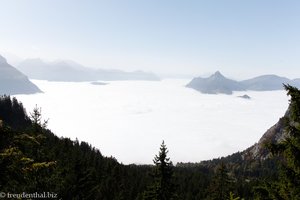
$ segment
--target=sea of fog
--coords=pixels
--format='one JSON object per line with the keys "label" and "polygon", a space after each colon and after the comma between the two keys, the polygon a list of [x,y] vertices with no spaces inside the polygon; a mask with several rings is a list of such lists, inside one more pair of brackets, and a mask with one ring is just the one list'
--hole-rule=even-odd
{"label": "sea of fog", "polygon": [[[88,82],[75,83],[53,82],[32,80],[45,93],[30,95],[16,95],[30,113],[36,105],[42,108],[43,117],[49,120],[48,126],[56,135],[87,142],[101,151],[103,155],[115,157],[119,161],[126,164],[132,163],[145,164],[151,164],[154,157],[158,152],[163,139],[169,150],[169,156],[173,162],[196,162],[228,155],[245,149],[257,142],[267,129],[274,125],[285,112],[288,106],[288,98],[285,91],[253,92],[255,91],[236,92],[232,95],[214,95],[202,94],[192,89],[183,87],[189,80],[138,81],[112,81],[105,85],[93,85]],[[236,97],[244,94],[251,96],[250,100]]]}

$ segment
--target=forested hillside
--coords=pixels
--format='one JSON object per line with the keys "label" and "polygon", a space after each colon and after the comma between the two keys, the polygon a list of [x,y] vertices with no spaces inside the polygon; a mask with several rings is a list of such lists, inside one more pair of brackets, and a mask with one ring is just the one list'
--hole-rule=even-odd
{"label": "forested hillside", "polygon": [[163,143],[152,165],[121,165],[115,158],[103,156],[99,150],[84,142],[74,141],[67,138],[59,138],[47,129],[47,121],[42,121],[41,109],[37,107],[28,115],[20,102],[8,96],[1,96],[0,102],[0,191],[6,193],[20,193],[49,192],[57,194],[57,198],[66,199],[92,199],[115,200],[126,199],[130,200],[141,199],[180,199],[185,200],[210,199],[299,199],[300,167],[300,91],[294,87],[286,86],[288,93],[291,97],[290,108],[290,114],[283,118],[286,136],[284,140],[273,143],[264,142],[264,148],[270,152],[269,156],[263,159],[256,157],[246,158],[245,154],[237,153],[227,157],[199,163],[178,163],[175,167],[168,156],[167,146]]}

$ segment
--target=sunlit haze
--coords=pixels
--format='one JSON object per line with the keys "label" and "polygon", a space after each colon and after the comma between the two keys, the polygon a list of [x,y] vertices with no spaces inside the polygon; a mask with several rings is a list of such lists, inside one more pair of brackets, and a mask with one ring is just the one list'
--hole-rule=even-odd
{"label": "sunlit haze", "polygon": [[42,113],[45,119],[49,118],[49,128],[57,135],[89,142],[107,156],[114,156],[122,163],[137,163],[150,164],[162,140],[166,141],[170,150],[170,156],[174,162],[196,162],[228,155],[246,149],[258,141],[262,135],[284,115],[288,105],[288,99],[284,90],[278,91],[258,92],[246,91],[251,96],[250,100],[236,97],[245,93],[237,92],[232,95],[216,95],[202,94],[192,89],[183,87],[190,80],[165,80],[160,82],[146,81],[114,81],[106,85],[93,85],[88,82],[80,83],[70,83],[39,81],[34,81],[45,93],[34,95],[17,95],[18,99],[23,102],[29,112],[37,105],[42,107]]}

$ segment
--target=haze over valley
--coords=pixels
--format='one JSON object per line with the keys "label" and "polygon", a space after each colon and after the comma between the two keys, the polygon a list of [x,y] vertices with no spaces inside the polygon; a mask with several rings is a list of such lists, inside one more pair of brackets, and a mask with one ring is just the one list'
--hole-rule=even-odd
{"label": "haze over valley", "polygon": [[[153,73],[137,72],[125,72],[118,70],[104,70],[87,68],[71,61],[64,61],[47,63],[39,59],[25,60],[18,65],[19,70],[28,73],[31,78],[37,78],[42,80],[29,79],[23,74],[12,66],[2,57],[0,69],[4,69],[1,81],[17,82],[15,77],[20,77],[25,82],[19,85],[19,92],[9,91],[15,88],[6,83],[2,84],[2,94],[21,94],[16,96],[25,106],[30,113],[36,105],[42,108],[44,117],[49,119],[49,128],[55,133],[61,136],[88,142],[100,150],[105,155],[116,157],[120,161],[127,164],[134,163],[151,164],[151,157],[161,140],[165,140],[173,150],[172,157],[175,162],[197,162],[231,154],[245,149],[258,141],[265,131],[278,121],[287,108],[287,98],[283,89],[283,84],[300,85],[298,78],[293,80],[275,75],[265,75],[242,81],[238,81],[227,78],[218,71],[207,78],[181,79],[161,79]],[[32,93],[41,92],[36,94],[28,95],[28,83]],[[142,148],[143,152],[136,150]]]}
{"label": "haze over valley", "polygon": [[128,0],[100,1],[94,0],[1,0],[0,28],[0,199],[43,199],[48,198],[65,199],[126,200],[175,200],[280,199],[285,200],[300,199],[300,77],[300,0],[253,0],[249,1],[223,0],[216,1],[194,0],[187,1],[159,0],[144,1]]}
{"label": "haze over valley", "polygon": [[155,81],[159,80],[159,77],[153,73],[137,70],[133,72],[126,72],[121,70],[115,69],[101,69],[89,68],[79,64],[73,61],[67,61],[63,60],[59,61],[46,62],[38,58],[34,59],[27,59],[19,63],[16,67],[21,71],[27,75],[32,79],[46,80],[53,81],[76,82],[84,81],[109,80],[144,80]]}
{"label": "haze over valley", "polygon": [[[228,155],[245,149],[258,141],[265,131],[278,121],[287,109],[288,98],[283,90],[262,92],[248,91],[247,93],[252,99],[237,98],[245,92],[235,92],[231,95],[215,95],[203,94],[184,86],[191,80],[187,79],[168,79],[156,82],[142,81],[114,81],[104,85],[94,85],[89,82],[76,83],[72,82],[53,82],[33,80],[34,83],[42,89],[44,93],[33,95],[16,95],[18,99],[22,102],[29,112],[37,105],[42,108],[42,112],[45,119],[49,118],[49,128],[57,135],[88,142],[100,149],[103,154],[108,156],[112,155],[119,161],[127,164],[134,163],[152,164],[152,158],[156,152],[159,144],[164,139],[171,150],[170,155],[174,162],[196,162]],[[141,152],[136,149],[143,149]]]}

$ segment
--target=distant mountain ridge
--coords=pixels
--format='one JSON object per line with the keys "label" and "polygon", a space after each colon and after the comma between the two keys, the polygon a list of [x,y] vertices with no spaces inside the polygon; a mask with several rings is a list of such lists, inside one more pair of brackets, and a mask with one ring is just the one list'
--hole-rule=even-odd
{"label": "distant mountain ridge", "polygon": [[12,66],[8,64],[5,58],[0,55],[0,94],[12,95],[17,94],[27,94],[38,93],[42,91],[35,85],[22,73]]}
{"label": "distant mountain ridge", "polygon": [[241,81],[236,81],[225,77],[218,71],[214,73],[214,74],[207,78],[202,78],[200,77],[192,79],[192,81],[185,86],[194,89],[203,93],[212,94],[216,94],[220,93],[227,94],[232,94],[233,91],[243,91],[247,90],[260,91],[283,90],[283,84],[287,84],[295,86],[300,88],[300,79],[295,79],[293,80],[275,75],[265,75],[259,76],[254,78]]}
{"label": "distant mountain ridge", "polygon": [[141,71],[127,72],[119,70],[114,70],[94,69],[85,67],[72,61],[65,61],[51,62],[47,63],[40,59],[28,59],[20,63],[17,67],[19,70],[27,74],[30,78],[35,79],[53,81],[77,82],[84,81],[95,81],[100,80],[104,81],[121,80],[148,80],[155,81],[160,80],[159,77],[152,73],[144,72]]}
{"label": "distant mountain ridge", "polygon": [[276,75],[263,75],[250,79],[239,82],[244,86],[246,90],[262,91],[271,90],[279,90],[283,89],[283,84],[297,85],[297,83],[296,82],[285,77],[281,77]]}
{"label": "distant mountain ridge", "polygon": [[207,78],[200,78],[202,77],[194,78],[189,84],[188,82],[187,87],[192,88],[199,91],[203,93],[214,94],[221,93],[228,94],[232,94],[232,91],[239,91],[244,90],[243,86],[237,81],[232,80],[225,77],[218,71],[214,73],[214,74]]}

